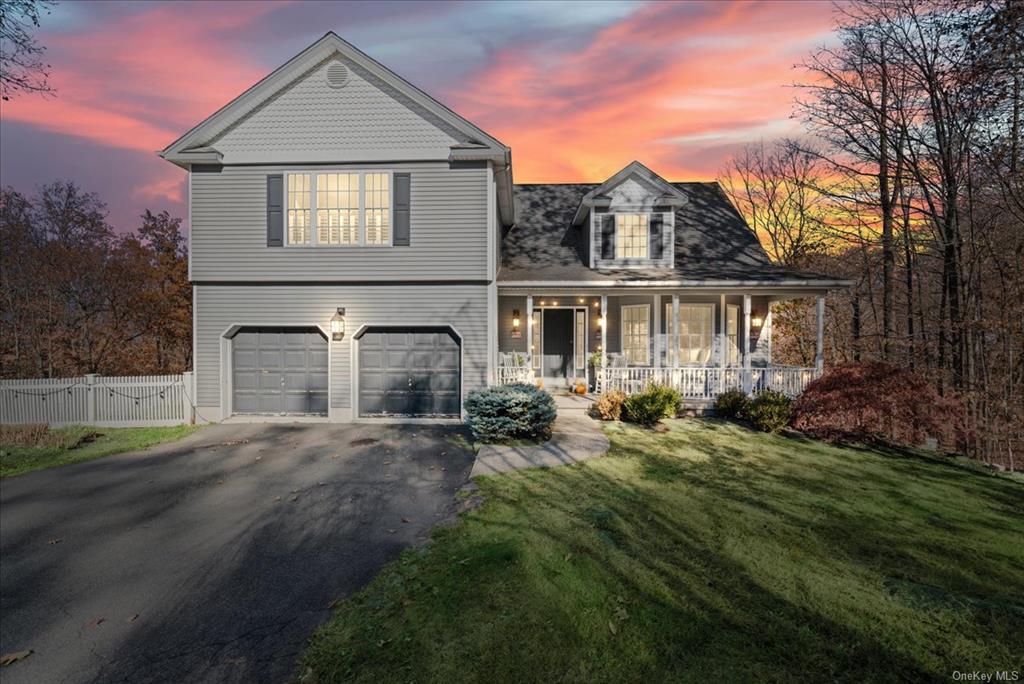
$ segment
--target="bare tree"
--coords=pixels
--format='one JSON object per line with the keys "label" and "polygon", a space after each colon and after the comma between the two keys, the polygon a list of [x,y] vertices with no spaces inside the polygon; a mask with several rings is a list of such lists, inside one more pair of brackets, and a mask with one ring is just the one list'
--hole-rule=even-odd
{"label": "bare tree", "polygon": [[42,60],[46,48],[39,44],[33,34],[40,26],[40,16],[50,14],[56,3],[52,0],[0,0],[0,97],[6,101],[17,93],[33,93],[50,94],[54,91],[49,84],[50,66]]}
{"label": "bare tree", "polygon": [[828,210],[827,199],[818,189],[823,183],[820,155],[806,151],[793,142],[784,141],[766,146],[763,142],[745,147],[720,175],[719,181],[749,223],[753,231],[765,244],[770,256],[775,262],[789,266],[802,266],[808,255],[822,249],[827,238],[822,226]]}

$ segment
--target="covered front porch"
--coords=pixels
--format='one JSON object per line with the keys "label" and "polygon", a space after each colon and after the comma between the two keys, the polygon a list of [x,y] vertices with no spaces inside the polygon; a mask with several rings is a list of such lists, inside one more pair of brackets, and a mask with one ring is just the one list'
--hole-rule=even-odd
{"label": "covered front porch", "polygon": [[[716,290],[683,288],[646,291],[637,287],[619,287],[603,291],[505,288],[499,291],[499,359],[496,376],[497,383],[540,382],[548,389],[585,385],[589,393],[617,389],[634,394],[653,382],[678,389],[688,403],[699,406],[711,402],[720,392],[735,388],[750,393],[771,389],[795,397],[822,372],[824,291],[748,289],[724,289]],[[799,297],[817,298],[817,337],[816,364],[812,367],[779,366],[772,363],[772,303]]]}

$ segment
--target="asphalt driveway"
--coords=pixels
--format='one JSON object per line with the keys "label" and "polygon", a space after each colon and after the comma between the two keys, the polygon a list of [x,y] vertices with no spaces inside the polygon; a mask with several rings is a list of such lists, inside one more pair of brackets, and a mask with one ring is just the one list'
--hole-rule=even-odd
{"label": "asphalt driveway", "polygon": [[331,602],[358,589],[403,549],[424,538],[435,523],[449,513],[454,492],[467,480],[474,461],[460,427],[389,425],[213,425],[181,441],[137,454],[126,454],[0,480],[0,654],[32,649],[33,655],[0,671],[4,684],[27,682],[282,682],[294,673],[295,660],[313,629],[329,617]]}

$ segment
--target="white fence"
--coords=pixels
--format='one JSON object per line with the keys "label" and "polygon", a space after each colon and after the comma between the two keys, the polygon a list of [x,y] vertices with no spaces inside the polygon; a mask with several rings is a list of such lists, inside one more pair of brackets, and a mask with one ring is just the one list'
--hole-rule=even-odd
{"label": "white fence", "polygon": [[194,391],[192,372],[179,375],[110,377],[91,375],[76,378],[0,380],[0,424],[45,423],[52,425],[84,424],[106,427],[132,427],[177,425],[194,421],[193,401]]}
{"label": "white fence", "polygon": [[599,370],[599,391],[618,389],[630,394],[640,392],[651,384],[667,385],[680,391],[684,399],[694,401],[710,401],[726,389],[740,389],[748,393],[755,393],[766,390],[774,390],[792,397],[797,397],[818,374],[815,368],[786,367],[751,368],[681,367],[673,368],[630,367],[626,368],[605,368],[603,379]]}

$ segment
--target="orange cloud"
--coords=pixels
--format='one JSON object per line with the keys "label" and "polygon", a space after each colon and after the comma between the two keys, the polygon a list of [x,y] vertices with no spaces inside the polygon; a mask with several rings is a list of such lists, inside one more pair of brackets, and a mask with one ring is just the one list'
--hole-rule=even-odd
{"label": "orange cloud", "polygon": [[797,131],[796,123],[788,121],[793,96],[785,82],[796,77],[790,69],[828,30],[831,7],[823,3],[660,3],[646,6],[594,35],[582,49],[563,50],[549,42],[514,46],[497,52],[491,64],[476,73],[468,88],[450,89],[449,96],[459,110],[514,148],[516,177],[522,181],[602,180],[635,158],[674,178],[712,177],[733,149],[745,142]]}

